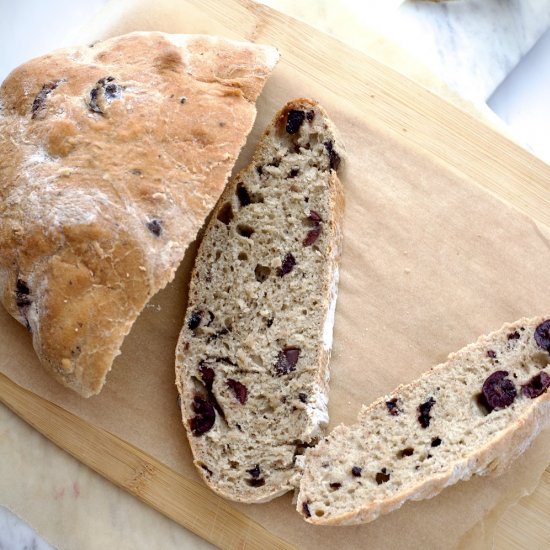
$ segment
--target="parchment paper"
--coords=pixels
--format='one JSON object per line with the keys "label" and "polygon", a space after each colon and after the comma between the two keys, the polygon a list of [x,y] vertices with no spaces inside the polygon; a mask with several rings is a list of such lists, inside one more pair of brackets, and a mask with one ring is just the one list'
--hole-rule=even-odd
{"label": "parchment paper", "polygon": [[[550,312],[549,242],[532,221],[487,194],[428,155],[366,119],[360,110],[301,75],[300,71],[286,64],[283,58],[259,100],[257,122],[238,164],[245,165],[262,130],[273,114],[288,99],[304,95],[318,100],[325,106],[344,138],[349,156],[342,178],[346,188],[345,238],[333,349],[330,403],[331,426],[354,421],[361,405],[412,379],[483,333],[499,328],[503,322]],[[28,332],[1,309],[0,314],[0,370],[19,384],[127,440],[188,477],[197,479],[179,415],[174,384],[174,348],[185,310],[186,286],[196,247],[191,247],[173,283],[155,297],[133,328],[100,396],[85,400],[60,387],[42,371],[32,349]],[[524,487],[531,487],[549,461],[550,435],[547,431],[509,472],[497,479],[481,478],[456,485],[431,500],[406,504],[402,509],[369,525],[343,528],[312,527],[295,513],[290,494],[264,505],[236,506],[279,536],[303,548],[363,547],[374,548],[450,548],[502,501],[523,495]],[[166,0],[159,2],[114,2],[82,41],[135,30],[162,30],[174,32],[222,32],[186,3]]]}

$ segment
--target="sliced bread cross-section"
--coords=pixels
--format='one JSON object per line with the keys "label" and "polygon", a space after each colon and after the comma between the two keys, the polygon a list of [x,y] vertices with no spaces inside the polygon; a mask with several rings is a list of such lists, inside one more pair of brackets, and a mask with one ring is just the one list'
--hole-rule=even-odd
{"label": "sliced bread cross-section", "polygon": [[328,361],[331,348],[342,232],[343,190],[336,173],[344,150],[324,110],[313,101],[301,99],[290,102],[276,114],[259,144],[251,164],[233,179],[221,198],[206,229],[196,261],[190,287],[188,308],[176,353],[176,374],[183,420],[198,470],[210,488],[227,498],[244,502],[264,502],[296,487],[296,457],[317,442],[327,424]]}
{"label": "sliced bread cross-section", "polygon": [[305,467],[297,499],[297,509],[308,522],[316,524],[341,525],[368,522],[401,506],[405,501],[430,498],[449,485],[476,475],[500,474],[528,447],[550,417],[550,318],[520,319],[449,356],[446,363],[437,366],[412,383],[398,387],[390,395],[379,399],[361,411],[357,423],[351,426],[339,426],[313,449],[306,451]]}

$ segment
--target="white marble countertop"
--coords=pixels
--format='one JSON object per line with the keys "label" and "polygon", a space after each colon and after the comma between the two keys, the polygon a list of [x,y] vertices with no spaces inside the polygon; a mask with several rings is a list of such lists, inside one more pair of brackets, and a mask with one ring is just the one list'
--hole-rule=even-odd
{"label": "white marble countertop", "polygon": [[[384,0],[365,2],[354,0],[263,0],[268,4],[336,36],[358,48],[370,51],[376,34],[392,41],[411,53],[459,95],[483,108],[486,102],[509,125],[512,136],[550,164],[550,141],[546,138],[550,117],[550,0],[465,0],[444,5]],[[115,529],[120,532],[118,548],[194,548],[210,548],[210,545],[113,486],[61,451],[0,405],[0,454],[5,458],[8,451],[19,458],[22,473],[38,466],[51,474],[57,485],[48,485],[49,494],[43,494],[40,487],[26,488],[24,479],[12,479],[10,466],[5,459],[0,464],[0,524],[0,550],[52,549],[32,528],[3,506],[28,512],[34,527],[47,534],[59,548],[108,548],[112,538],[97,535]],[[0,81],[14,67],[25,60],[59,46],[68,32],[84,22],[105,4],[107,0],[87,0],[86,4],[67,0],[52,0],[47,3],[36,0],[6,3],[0,23]],[[105,502],[106,510],[87,510],[94,521],[82,521],[76,527],[80,536],[64,537],[63,515],[79,498],[81,502]],[[50,530],[40,523],[40,508],[49,504],[57,506],[61,524]],[[100,499],[85,501],[91,495],[82,494],[78,480],[102,494]],[[152,531],[165,533],[162,540],[143,536],[145,525],[157,526]],[[120,512],[128,503],[132,502],[132,516],[120,518]],[[384,54],[384,47],[378,44],[378,57]],[[139,538],[134,538],[137,525],[141,526]],[[523,63],[514,71],[516,64],[525,56]],[[21,500],[36,499],[19,506]],[[535,48],[530,48],[546,33]]]}

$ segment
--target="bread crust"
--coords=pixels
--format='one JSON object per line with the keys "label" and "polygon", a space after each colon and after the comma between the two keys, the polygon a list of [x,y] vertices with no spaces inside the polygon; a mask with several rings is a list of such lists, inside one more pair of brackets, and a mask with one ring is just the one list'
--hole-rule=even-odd
{"label": "bread crust", "polygon": [[255,117],[254,103],[279,56],[274,48],[201,35],[172,35],[156,32],[137,32],[81,47],[60,50],[30,61],[12,71],[0,88],[0,170],[2,217],[0,228],[0,292],[5,309],[32,332],[33,344],[42,365],[60,382],[86,398],[99,392],[126,335],[149,299],[171,281],[189,243],[193,240],[221,192]]}
{"label": "bread crust", "polygon": [[[329,218],[324,220],[324,226],[331,227],[326,256],[327,268],[323,281],[318,310],[323,316],[323,328],[320,332],[315,365],[311,366],[315,373],[314,391],[305,409],[309,419],[300,439],[304,442],[315,442],[321,437],[328,422],[328,407],[329,360],[332,347],[332,334],[337,293],[338,278],[343,236],[342,229],[344,210],[344,190],[335,169],[328,172]],[[193,334],[185,324],[178,340],[176,355],[176,384],[181,397],[182,418],[198,471],[205,483],[214,491],[227,499],[248,503],[266,502],[295,488],[300,476],[300,462],[298,461],[292,471],[277,483],[267,481],[262,487],[225,487],[213,479],[212,472],[204,466],[209,454],[203,438],[193,434],[190,425],[193,414],[191,406],[197,388],[190,381],[196,374],[196,365],[189,363],[189,346],[193,340]],[[324,132],[333,139],[334,149],[344,159],[344,148],[336,130],[322,108],[314,101],[304,98],[291,100],[275,114],[271,123],[262,135],[250,164],[234,176],[224,192],[212,214],[206,233],[212,230],[223,208],[235,196],[238,183],[245,181],[258,166],[265,162],[264,151],[274,132],[280,131],[280,126],[285,123],[288,112],[292,110],[303,111],[313,108],[325,123]],[[203,281],[199,275],[205,263],[203,247],[211,245],[202,242],[190,283],[190,302],[186,318],[199,301]],[[270,449],[264,449],[266,455]]]}
{"label": "bread crust", "polygon": [[[370,522],[383,515],[399,508],[408,500],[420,500],[433,497],[439,493],[446,487],[476,475],[501,475],[519,455],[523,453],[550,420],[550,392],[546,392],[529,402],[523,412],[487,442],[468,455],[447,463],[442,471],[426,479],[421,476],[418,482],[413,484],[406,483],[405,488],[382,500],[366,500],[354,508],[319,517],[312,512],[309,518],[304,512],[303,505],[316,482],[317,462],[326,456],[326,450],[331,442],[352,439],[352,431],[357,425],[350,427],[340,425],[333,430],[327,439],[306,453],[304,473],[297,498],[297,510],[307,522],[319,525],[350,525]],[[418,386],[423,381],[435,376],[451,362],[461,354],[480,349],[484,350],[493,346],[496,340],[523,328],[531,331],[550,316],[531,319],[523,318],[512,324],[507,323],[499,330],[489,335],[480,337],[477,342],[468,346],[459,352],[450,354],[446,363],[438,365],[425,373],[421,378],[410,384],[399,386],[392,392],[391,396],[399,396],[405,389]],[[359,424],[363,424],[373,411],[386,403],[390,396],[385,396],[362,408],[358,418]],[[545,368],[545,372],[550,370],[548,363]]]}

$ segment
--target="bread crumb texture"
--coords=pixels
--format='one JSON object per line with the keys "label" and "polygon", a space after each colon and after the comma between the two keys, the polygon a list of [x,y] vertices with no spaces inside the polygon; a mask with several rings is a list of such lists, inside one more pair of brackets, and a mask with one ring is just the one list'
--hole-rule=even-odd
{"label": "bread crumb texture", "polygon": [[399,507],[406,501],[433,497],[445,487],[475,475],[499,474],[528,446],[550,417],[550,319],[546,318],[520,319],[450,355],[447,362],[437,366],[412,383],[398,387],[394,392],[363,408],[355,425],[338,427],[305,455],[305,468],[298,495],[298,510],[309,523],[336,525],[368,522]]}
{"label": "bread crumb texture", "polygon": [[295,487],[302,453],[322,436],[327,423],[328,361],[331,348],[342,232],[343,189],[336,175],[344,150],[324,110],[312,101],[301,99],[290,102],[275,117],[262,138],[251,164],[233,179],[218,204],[200,246],[190,288],[189,305],[177,349],[177,383],[181,396],[182,414],[197,467],[207,484],[225,497],[242,502],[266,501]]}

